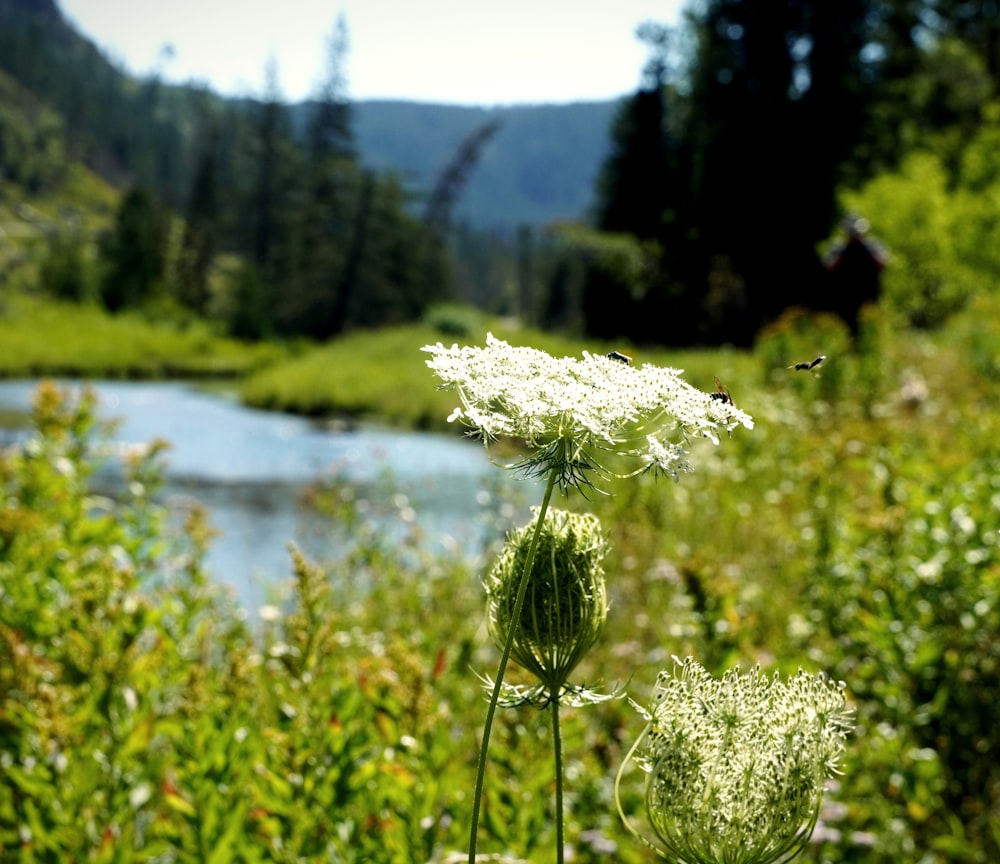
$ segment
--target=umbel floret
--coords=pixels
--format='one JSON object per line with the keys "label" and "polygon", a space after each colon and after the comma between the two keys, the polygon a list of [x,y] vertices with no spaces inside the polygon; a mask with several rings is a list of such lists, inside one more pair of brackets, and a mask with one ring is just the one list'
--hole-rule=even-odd
{"label": "umbel floret", "polygon": [[838,761],[853,723],[841,683],[802,671],[784,681],[776,674],[768,678],[757,666],[744,673],[736,667],[716,680],[690,657],[659,675],[647,725],[619,773],[618,784],[630,760],[646,771],[645,811],[657,842],[648,841],[665,859],[686,864],[772,864],[789,861],[804,847],[816,825],[826,779],[838,771]]}
{"label": "umbel floret", "polygon": [[539,508],[533,508],[534,516],[527,524],[512,531],[485,581],[489,632],[497,646],[503,648],[513,627],[511,658],[540,681],[540,687],[527,690],[512,688],[508,693],[518,693],[510,701],[539,703],[561,698],[566,692],[569,675],[598,640],[607,616],[607,603],[602,562],[607,550],[607,542],[596,516],[549,508],[544,517],[519,619],[514,618],[517,594],[539,515]]}
{"label": "umbel floret", "polygon": [[422,348],[433,356],[426,362],[446,387],[455,388],[461,403],[449,417],[450,422],[460,421],[487,443],[503,436],[523,441],[530,453],[512,466],[528,476],[557,476],[560,488],[591,486],[595,478],[624,475],[612,469],[609,457],[615,453],[636,463],[624,476],[647,471],[665,474],[677,480],[680,473],[691,471],[684,445],[691,437],[706,437],[718,444],[721,431],[729,432],[738,425],[753,428],[753,420],[729,401],[719,400],[683,381],[679,370],[645,364],[636,368],[604,355],[584,353],[582,358],[556,358],[538,349],[512,346],[488,333],[485,347],[429,345]]}

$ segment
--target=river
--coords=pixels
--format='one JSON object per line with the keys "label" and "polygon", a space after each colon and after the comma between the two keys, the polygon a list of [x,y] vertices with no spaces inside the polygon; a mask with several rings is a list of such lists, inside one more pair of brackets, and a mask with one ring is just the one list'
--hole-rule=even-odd
{"label": "river", "polygon": [[[169,442],[161,500],[178,519],[192,500],[207,507],[210,525],[218,531],[205,562],[212,577],[231,587],[238,600],[250,610],[270,601],[290,576],[288,542],[294,541],[315,560],[328,560],[342,554],[343,532],[302,500],[306,492],[319,481],[340,483],[388,532],[417,529],[426,549],[476,557],[502,534],[505,526],[527,515],[523,488],[488,461],[481,445],[455,436],[394,430],[373,425],[337,428],[299,417],[252,409],[240,404],[234,392],[206,390],[187,382],[89,382],[97,395],[101,416],[116,421],[115,444],[145,444],[158,437]],[[0,381],[0,412],[27,411],[37,385],[35,381]],[[77,382],[56,382],[75,391]]]}

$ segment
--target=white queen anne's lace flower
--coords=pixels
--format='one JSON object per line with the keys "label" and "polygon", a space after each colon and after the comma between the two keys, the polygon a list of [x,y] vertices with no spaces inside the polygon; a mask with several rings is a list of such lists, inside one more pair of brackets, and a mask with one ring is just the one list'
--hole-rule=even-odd
{"label": "white queen anne's lace flower", "polygon": [[456,389],[461,403],[448,420],[462,422],[487,442],[500,437],[520,438],[532,451],[514,466],[533,476],[557,471],[560,487],[591,485],[593,475],[613,474],[607,460],[611,453],[634,459],[639,465],[628,474],[651,470],[677,479],[681,471],[690,471],[683,442],[692,437],[706,437],[718,444],[721,429],[728,432],[739,425],[752,429],[753,419],[726,400],[713,397],[682,380],[680,371],[648,364],[636,368],[609,357],[584,352],[583,358],[555,357],[531,347],[514,347],[488,333],[485,347],[429,345],[422,349],[432,355],[427,364],[446,386]]}
{"label": "white queen anne's lace flower", "polygon": [[784,681],[776,675],[768,677],[757,666],[745,673],[733,668],[717,680],[690,658],[658,676],[654,704],[646,714],[649,722],[626,761],[632,760],[646,772],[646,814],[659,842],[658,851],[669,859],[694,864],[773,864],[790,860],[809,839],[817,819],[827,777],[838,772],[838,762],[853,721],[845,701],[844,686],[823,676],[800,672]]}

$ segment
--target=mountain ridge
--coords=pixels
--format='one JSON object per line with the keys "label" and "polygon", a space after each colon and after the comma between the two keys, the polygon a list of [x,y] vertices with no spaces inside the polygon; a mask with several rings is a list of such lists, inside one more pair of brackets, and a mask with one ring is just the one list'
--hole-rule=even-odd
{"label": "mountain ridge", "polygon": [[[475,106],[391,99],[348,100],[353,116],[352,128],[359,160],[368,169],[398,173],[419,208],[468,137],[486,123],[498,123],[460,186],[451,212],[452,222],[480,229],[514,230],[521,225],[541,226],[554,221],[584,219],[593,199],[597,176],[609,149],[609,132],[620,100]],[[63,15],[55,0],[0,0],[0,68],[37,100],[41,109],[54,112],[65,135],[65,157],[83,161],[119,189],[129,182],[151,185],[176,208],[182,207],[188,193],[198,144],[199,118],[224,113],[224,106],[253,103],[257,98],[229,98],[194,85],[170,84],[129,74]],[[0,106],[0,131],[18,135],[30,151],[35,127],[9,102]],[[286,104],[295,125],[303,129],[310,101]]]}
{"label": "mountain ridge", "polygon": [[456,218],[479,228],[512,227],[522,224],[541,225],[555,221],[584,218],[591,204],[597,177],[609,149],[609,132],[619,101],[585,101],[569,103],[481,107],[401,100],[364,100],[351,102],[355,138],[362,161],[372,169],[397,171],[420,193],[427,194],[465,139],[489,121],[499,121],[499,130],[484,146],[456,203]]}

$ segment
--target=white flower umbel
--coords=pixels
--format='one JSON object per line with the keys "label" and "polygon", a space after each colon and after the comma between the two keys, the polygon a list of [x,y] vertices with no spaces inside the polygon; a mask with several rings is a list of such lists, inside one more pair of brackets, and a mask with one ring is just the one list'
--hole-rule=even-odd
{"label": "white flower umbel", "polygon": [[784,681],[776,674],[768,678],[757,666],[745,674],[734,668],[716,680],[690,657],[658,677],[652,707],[643,713],[649,721],[625,760],[616,782],[616,796],[626,767],[632,761],[646,772],[645,813],[658,842],[647,841],[634,830],[618,804],[626,825],[667,860],[689,864],[773,864],[790,860],[803,848],[815,826],[827,777],[838,772],[838,761],[853,722],[845,700],[844,685],[801,671]]}
{"label": "white flower umbel", "polygon": [[705,437],[718,444],[721,431],[729,432],[738,425],[753,428],[753,420],[727,399],[701,391],[684,381],[679,370],[645,364],[637,368],[606,356],[584,352],[582,358],[557,358],[534,348],[512,346],[488,333],[485,347],[429,345],[421,349],[433,355],[427,364],[446,386],[456,389],[461,403],[448,419],[464,423],[487,443],[502,437],[521,439],[530,452],[512,467],[529,476],[555,476],[560,488],[592,486],[595,478],[619,473],[610,468],[608,457],[614,453],[632,460],[635,465],[625,476],[648,470],[678,479],[680,473],[690,471],[685,444],[692,437]]}

